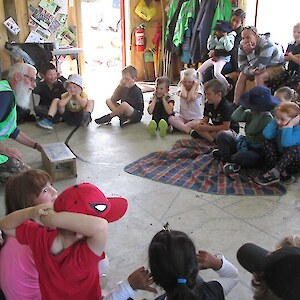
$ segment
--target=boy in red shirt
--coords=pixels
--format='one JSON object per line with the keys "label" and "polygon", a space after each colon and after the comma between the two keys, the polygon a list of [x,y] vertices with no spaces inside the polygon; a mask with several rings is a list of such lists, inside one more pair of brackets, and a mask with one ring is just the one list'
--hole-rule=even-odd
{"label": "boy in red shirt", "polygon": [[[54,211],[48,203],[16,211],[0,219],[0,228],[8,235],[15,236],[21,244],[28,244],[32,251],[39,274],[39,283],[43,299],[62,299],[66,300],[81,299],[99,300],[102,298],[99,282],[98,262],[105,257],[104,249],[107,238],[108,222],[116,221],[124,215],[127,209],[127,200],[120,198],[106,198],[102,192],[94,185],[87,183],[83,183],[68,188],[54,201]],[[40,223],[46,227],[41,226],[35,222]]]}

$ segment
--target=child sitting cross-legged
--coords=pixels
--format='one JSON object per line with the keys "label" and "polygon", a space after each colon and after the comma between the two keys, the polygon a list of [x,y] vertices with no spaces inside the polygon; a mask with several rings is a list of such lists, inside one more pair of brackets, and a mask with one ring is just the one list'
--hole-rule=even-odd
{"label": "child sitting cross-legged", "polygon": [[270,112],[273,108],[281,102],[278,99],[271,95],[270,89],[263,86],[257,86],[248,91],[243,94],[240,99],[240,106],[232,113],[231,119],[237,122],[245,122],[245,135],[241,135],[237,137],[236,133],[230,130],[222,131],[217,134],[216,140],[217,148],[213,150],[213,156],[221,158],[223,165],[223,171],[225,174],[238,173],[241,167],[246,168],[254,167],[262,163],[264,151],[263,150],[263,146],[264,138],[262,132],[266,125],[272,120],[272,116]]}
{"label": "child sitting cross-legged", "polygon": [[271,168],[268,172],[255,178],[255,181],[259,184],[264,186],[281,181],[282,183],[291,184],[295,179],[292,174],[300,171],[300,125],[299,123],[300,119],[299,112],[300,114],[299,106],[293,102],[283,102],[275,108],[275,118],[267,125],[263,131],[263,134],[266,139],[264,143],[265,157],[266,164]]}
{"label": "child sitting cross-legged", "polygon": [[171,115],[168,120],[170,125],[179,130],[189,134],[199,120],[203,119],[203,113],[202,102],[203,96],[202,87],[200,84],[197,71],[194,69],[190,68],[185,70],[181,71],[181,78],[178,85],[179,89],[178,94],[180,98],[180,110],[179,115]]}
{"label": "child sitting cross-legged", "polygon": [[53,130],[53,119],[57,112],[61,114],[65,122],[70,125],[74,125],[78,126],[81,125],[86,126],[92,121],[91,114],[94,108],[94,100],[90,100],[85,92],[83,92],[83,80],[81,76],[77,74],[71,74],[65,82],[64,85],[67,91],[67,92],[62,95],[61,99],[55,98],[52,102],[49,109],[47,117],[38,121],[37,125],[45,129]]}
{"label": "child sitting cross-legged", "polygon": [[173,110],[175,101],[169,94],[169,90],[170,82],[169,78],[165,77],[160,77],[156,79],[156,84],[155,91],[152,98],[151,98],[149,103],[148,110],[149,114],[152,115],[152,119],[148,125],[148,130],[151,136],[155,136],[158,127],[160,134],[161,137],[165,137],[169,126],[168,121],[169,116],[173,114]]}
{"label": "child sitting cross-legged", "polygon": [[[216,254],[212,254],[206,251],[201,250],[196,253],[195,245],[189,236],[183,232],[169,229],[165,225],[163,230],[158,232],[153,238],[148,249],[150,271],[152,275],[153,279],[156,284],[164,289],[165,293],[155,300],[178,299],[188,299],[192,300],[205,299],[224,300],[233,287],[238,283],[239,274],[237,269],[220,253]],[[218,276],[217,278],[207,282],[204,281],[199,274],[199,270],[210,269],[214,270]]]}
{"label": "child sitting cross-legged", "polygon": [[232,105],[229,101],[224,98],[226,91],[226,87],[220,82],[216,79],[213,79],[205,83],[204,89],[206,100],[204,108],[204,118],[201,120],[196,122],[194,129],[189,134],[194,138],[203,138],[212,143],[214,142],[216,137],[217,133],[223,130],[232,130],[238,133],[239,131],[239,127],[238,123],[231,120],[231,115],[234,109]]}

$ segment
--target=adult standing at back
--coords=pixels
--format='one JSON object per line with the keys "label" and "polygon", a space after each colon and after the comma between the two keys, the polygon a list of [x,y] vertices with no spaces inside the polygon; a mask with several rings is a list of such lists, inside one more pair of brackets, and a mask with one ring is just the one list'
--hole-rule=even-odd
{"label": "adult standing at back", "polygon": [[238,53],[238,65],[241,72],[238,78],[234,95],[234,104],[239,105],[240,97],[245,91],[247,80],[254,77],[255,85],[266,85],[265,82],[272,79],[284,71],[283,62],[284,64],[283,52],[281,48],[265,36],[260,36],[255,26],[246,26],[241,33],[242,37]]}
{"label": "adult standing at back", "polygon": [[2,141],[11,138],[28,147],[41,151],[41,145],[26,134],[17,127],[17,120],[16,105],[28,110],[31,93],[36,85],[36,69],[31,65],[23,63],[18,63],[11,66],[6,80],[0,81],[0,159],[0,182],[6,182],[8,178],[14,174],[19,172],[24,168],[24,164],[21,159],[21,154],[17,149],[6,147]]}

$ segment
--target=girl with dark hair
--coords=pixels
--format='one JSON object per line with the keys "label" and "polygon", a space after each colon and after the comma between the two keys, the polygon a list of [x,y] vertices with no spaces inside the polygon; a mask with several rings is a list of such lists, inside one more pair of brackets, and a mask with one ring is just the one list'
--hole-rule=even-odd
{"label": "girl with dark hair", "polygon": [[[196,254],[195,246],[191,239],[184,233],[180,231],[172,231],[165,227],[165,229],[157,233],[151,241],[148,252],[149,256],[149,263],[150,269],[154,282],[165,290],[166,293],[160,296],[157,300],[209,300],[207,299],[216,300],[223,299],[237,283],[239,275],[237,269],[220,254],[213,255],[205,251],[200,251]],[[213,281],[205,282],[198,274],[199,268],[203,269],[212,268],[221,277]]]}

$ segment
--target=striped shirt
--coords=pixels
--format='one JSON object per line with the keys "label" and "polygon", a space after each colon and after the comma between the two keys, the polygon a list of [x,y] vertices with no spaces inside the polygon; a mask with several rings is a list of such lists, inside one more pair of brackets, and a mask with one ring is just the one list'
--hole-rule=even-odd
{"label": "striped shirt", "polygon": [[263,36],[258,38],[258,42],[255,49],[251,52],[247,54],[244,50],[241,42],[238,53],[238,67],[244,74],[249,75],[253,75],[256,68],[261,70],[269,66],[276,65],[284,63],[283,52],[280,46],[275,44],[275,43],[268,39]]}

